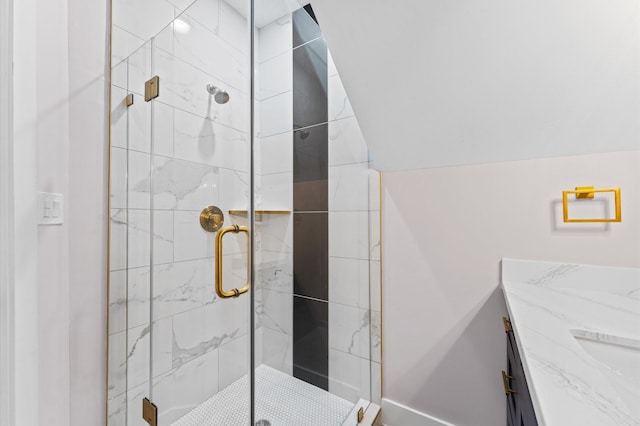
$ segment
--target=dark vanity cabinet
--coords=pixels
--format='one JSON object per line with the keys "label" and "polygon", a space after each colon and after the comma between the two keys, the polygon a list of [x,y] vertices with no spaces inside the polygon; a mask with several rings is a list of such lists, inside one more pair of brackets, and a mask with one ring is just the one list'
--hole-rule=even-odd
{"label": "dark vanity cabinet", "polygon": [[503,317],[504,326],[507,337],[507,369],[501,372],[505,392],[507,400],[507,426],[537,426],[537,422],[533,405],[527,385],[526,380],[514,334],[509,320]]}

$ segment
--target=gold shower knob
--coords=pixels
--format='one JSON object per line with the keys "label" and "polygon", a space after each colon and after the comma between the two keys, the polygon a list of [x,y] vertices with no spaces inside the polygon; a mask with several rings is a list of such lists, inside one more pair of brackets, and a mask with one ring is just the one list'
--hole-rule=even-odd
{"label": "gold shower knob", "polygon": [[224,221],[224,215],[222,211],[218,207],[214,206],[208,206],[201,211],[200,216],[200,223],[203,229],[208,232],[215,232],[219,230],[223,225]]}

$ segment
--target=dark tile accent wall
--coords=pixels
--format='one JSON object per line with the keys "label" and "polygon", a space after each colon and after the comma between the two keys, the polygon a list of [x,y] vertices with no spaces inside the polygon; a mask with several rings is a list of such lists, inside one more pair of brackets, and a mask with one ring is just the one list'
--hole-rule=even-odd
{"label": "dark tile accent wall", "polygon": [[328,303],[324,301],[319,301],[294,295],[293,306],[295,314],[293,329],[293,376],[328,391]]}
{"label": "dark tile accent wall", "polygon": [[310,126],[328,121],[328,99],[327,92],[328,82],[327,59],[327,49],[324,39],[320,38],[296,49],[293,52],[293,119],[294,129]]}
{"label": "dark tile accent wall", "polygon": [[294,245],[293,262],[294,286],[294,294],[301,295],[328,301],[328,212],[320,213],[294,213],[294,220],[293,241]]}
{"label": "dark tile accent wall", "polygon": [[294,284],[293,307],[293,372],[294,376],[328,391],[328,164],[328,151],[327,48],[310,6],[293,13],[293,182],[294,186],[293,195],[294,220],[293,231],[293,266]]}
{"label": "dark tile accent wall", "polygon": [[299,130],[294,132],[293,163],[293,206],[295,211],[328,211],[328,124],[323,124]]}
{"label": "dark tile accent wall", "polygon": [[293,13],[293,49],[303,44],[322,36],[322,34],[317,22],[315,15],[310,5],[308,5],[298,10]]}

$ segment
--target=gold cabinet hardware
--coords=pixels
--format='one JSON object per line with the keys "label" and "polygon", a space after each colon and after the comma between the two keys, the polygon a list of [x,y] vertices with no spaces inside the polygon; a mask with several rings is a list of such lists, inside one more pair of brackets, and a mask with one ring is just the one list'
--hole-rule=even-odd
{"label": "gold cabinet hardware", "polygon": [[144,420],[151,426],[157,426],[157,406],[151,402],[148,398],[144,398],[142,402],[143,402],[143,411],[142,415]]}
{"label": "gold cabinet hardware", "polygon": [[513,330],[511,325],[511,321],[505,317],[502,317],[504,329],[507,334],[512,332]]}
{"label": "gold cabinet hardware", "polygon": [[134,94],[128,94],[125,99],[125,103],[128,108],[134,104]]}
{"label": "gold cabinet hardware", "polygon": [[221,209],[215,206],[208,206],[202,210],[199,217],[201,227],[208,232],[215,232],[219,230],[222,226],[224,222],[224,215]]}
{"label": "gold cabinet hardware", "polygon": [[[562,192],[563,209],[563,221],[571,223],[596,223],[621,222],[621,205],[620,188],[614,188],[596,189],[592,186],[583,186],[577,187],[571,191],[570,190]],[[569,194],[575,194],[576,199],[592,199],[595,197],[595,193],[603,193],[605,192],[613,192],[615,197],[615,218],[591,218],[573,219],[569,218],[568,203],[568,198]]]}
{"label": "gold cabinet hardware", "polygon": [[507,375],[505,371],[503,370],[501,371],[502,375],[503,384],[505,392],[505,393],[508,397],[511,394],[518,394],[516,393],[518,392],[511,388],[509,384],[509,380],[513,380],[514,378],[513,376]]}
{"label": "gold cabinet hardware", "polygon": [[159,76],[155,76],[145,82],[145,101],[148,102],[153,99],[159,96]]}
{"label": "gold cabinet hardware", "polygon": [[364,411],[363,407],[360,407],[357,414],[357,422],[359,423],[363,421],[364,417]]}
{"label": "gold cabinet hardware", "polygon": [[238,233],[242,232],[247,234],[247,259],[249,259],[249,253],[250,249],[249,244],[249,228],[245,226],[240,226],[235,224],[233,225],[219,230],[216,239],[215,281],[216,280],[215,284],[216,292],[221,298],[226,298],[237,297],[241,294],[245,293],[249,290],[250,284],[250,279],[249,275],[246,285],[239,289],[235,288],[230,291],[225,291],[223,288],[223,263],[222,246],[224,235],[229,232]]}

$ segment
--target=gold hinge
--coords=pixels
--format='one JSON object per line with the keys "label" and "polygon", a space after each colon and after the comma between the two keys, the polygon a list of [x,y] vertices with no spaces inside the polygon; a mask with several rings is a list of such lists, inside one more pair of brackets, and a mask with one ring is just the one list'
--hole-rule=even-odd
{"label": "gold hinge", "polygon": [[126,96],[125,103],[128,108],[129,107],[134,104],[134,94],[129,94]]}
{"label": "gold hinge", "polygon": [[511,325],[511,321],[505,317],[503,317],[502,316],[505,333],[510,333],[513,331]]}
{"label": "gold hinge", "polygon": [[362,422],[362,421],[364,418],[364,411],[363,407],[360,407],[357,414],[357,419],[358,423]]}
{"label": "gold hinge", "polygon": [[149,102],[151,100],[159,96],[159,76],[155,76],[148,80],[145,84],[145,101]]}
{"label": "gold hinge", "polygon": [[151,402],[148,398],[143,398],[143,419],[151,426],[157,426],[157,406]]}

